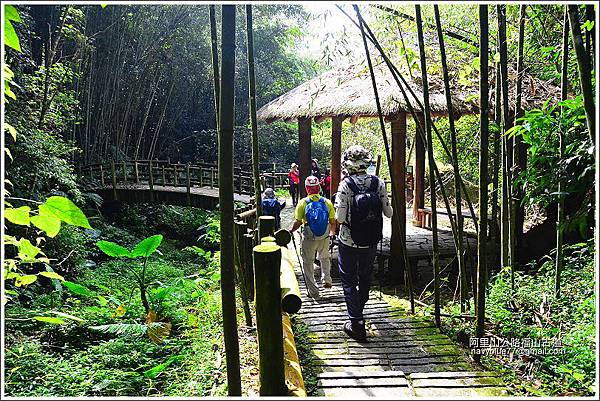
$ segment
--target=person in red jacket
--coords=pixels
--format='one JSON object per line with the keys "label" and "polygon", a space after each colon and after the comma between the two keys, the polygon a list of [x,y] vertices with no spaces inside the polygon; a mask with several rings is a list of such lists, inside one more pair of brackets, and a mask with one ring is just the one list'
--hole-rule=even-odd
{"label": "person in red jacket", "polygon": [[329,199],[331,194],[331,181],[330,170],[327,168],[323,177],[321,178],[320,183],[325,197]]}
{"label": "person in red jacket", "polygon": [[292,162],[290,171],[288,172],[289,186],[289,190],[292,200],[293,206],[297,206],[299,195],[299,182],[300,180],[298,164]]}

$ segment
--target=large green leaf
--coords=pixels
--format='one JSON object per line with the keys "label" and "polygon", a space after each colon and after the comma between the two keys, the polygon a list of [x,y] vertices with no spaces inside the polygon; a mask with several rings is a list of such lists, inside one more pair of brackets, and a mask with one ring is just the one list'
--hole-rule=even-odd
{"label": "large green leaf", "polygon": [[45,232],[48,237],[53,238],[59,233],[61,225],[61,220],[53,215],[44,215],[40,214],[31,217],[31,221],[36,227]]}
{"label": "large green leaf", "polygon": [[4,212],[5,218],[13,224],[29,226],[30,224],[30,207],[26,206],[22,206],[18,208],[6,208]]}
{"label": "large green leaf", "polygon": [[18,245],[18,253],[19,257],[23,260],[28,261],[34,260],[37,255],[41,253],[41,249],[35,246],[27,239],[21,238]]}
{"label": "large green leaf", "polygon": [[16,9],[13,5],[5,5],[4,11],[5,13],[5,19],[7,20],[14,21],[18,23],[21,23],[22,21]]}
{"label": "large green leaf", "polygon": [[57,196],[52,196],[46,200],[45,204],[48,209],[45,209],[61,220],[68,224],[90,229],[92,228],[83,212],[71,201],[65,197]]}
{"label": "large green leaf", "polygon": [[37,274],[52,279],[63,281],[65,280],[62,276],[54,272],[46,271],[44,271]]}
{"label": "large green leaf", "polygon": [[145,377],[152,379],[154,379],[170,365],[174,362],[178,362],[183,359],[183,355],[174,355],[170,357],[165,362],[158,365],[152,368],[147,370],[143,373]]}
{"label": "large green leaf", "polygon": [[69,281],[65,280],[63,283],[70,291],[78,295],[84,296],[87,297],[93,297],[97,295],[94,292],[90,290],[86,287],[76,283]]}
{"label": "large green leaf", "polygon": [[113,242],[101,240],[97,242],[98,248],[107,255],[113,257],[132,257],[131,252],[127,249]]}
{"label": "large green leaf", "polygon": [[61,317],[72,320],[80,322],[85,322],[85,320],[81,318],[68,314],[63,312],[57,311],[52,311],[50,312]]}
{"label": "large green leaf", "polygon": [[37,279],[37,275],[22,275],[15,278],[15,284],[17,287],[26,286],[36,281]]}
{"label": "large green leaf", "polygon": [[140,256],[147,257],[154,253],[163,240],[163,236],[159,234],[158,235],[154,235],[143,240],[139,242],[131,253],[132,257],[138,257]]}
{"label": "large green leaf", "polygon": [[13,26],[11,22],[5,17],[4,24],[4,43],[8,46],[18,51],[18,52],[22,52],[21,49],[19,39]]}
{"label": "large green leaf", "polygon": [[54,317],[36,316],[35,315],[34,319],[42,322],[54,324],[62,324],[66,323],[62,319]]}

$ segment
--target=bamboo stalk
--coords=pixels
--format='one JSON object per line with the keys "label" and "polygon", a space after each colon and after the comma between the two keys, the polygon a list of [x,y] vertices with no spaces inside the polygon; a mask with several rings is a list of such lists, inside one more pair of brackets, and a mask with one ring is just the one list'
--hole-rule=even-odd
{"label": "bamboo stalk", "polygon": [[210,35],[211,33],[211,60],[213,75],[214,102],[215,116],[215,123],[218,131],[219,127],[219,114],[220,92],[219,60],[218,57],[217,30],[215,12],[215,5],[209,5]]}
{"label": "bamboo stalk", "polygon": [[[558,186],[558,203],[556,229],[557,233],[556,248],[555,273],[555,297],[560,298],[561,282],[561,274],[564,262],[563,243],[563,238],[565,219],[564,202],[566,197],[562,194],[563,190],[563,181],[564,177],[559,169]],[[561,102],[567,98],[568,88],[568,60],[569,38],[569,18],[567,6],[565,6],[563,29],[562,59],[561,76]],[[561,126],[558,131],[559,135],[559,160],[563,160],[565,147],[563,127]],[[561,114],[564,112],[563,107],[561,107]]]}
{"label": "bamboo stalk", "polygon": [[437,227],[437,217],[435,183],[435,164],[432,138],[431,117],[431,113],[429,101],[429,92],[426,60],[424,43],[420,5],[415,5],[416,22],[420,56],[422,79],[425,121],[425,128],[427,136],[427,145],[429,169],[430,192],[431,212],[432,242],[434,281],[434,318],[436,326],[440,327],[441,323],[440,316],[440,283],[439,260],[439,249]]}
{"label": "bamboo stalk", "polygon": [[247,42],[248,56],[248,69],[249,99],[250,115],[252,131],[252,166],[254,185],[254,193],[256,201],[257,217],[262,216],[262,205],[260,201],[262,192],[259,165],[260,161],[258,132],[256,110],[256,89],[254,65],[254,51],[253,36],[252,9],[252,5],[246,5]]}
{"label": "bamboo stalk", "polygon": [[502,267],[509,267],[511,272],[511,289],[514,293],[514,263],[513,259],[514,251],[513,246],[514,242],[511,236],[511,217],[512,213],[511,200],[512,179],[510,169],[512,164],[511,160],[512,156],[506,136],[506,133],[511,124],[509,114],[508,71],[506,28],[506,6],[498,4],[496,7],[498,20],[498,36],[500,59],[500,66],[502,98],[502,176],[501,233],[501,261]]}
{"label": "bamboo stalk", "polygon": [[579,20],[579,5],[569,5],[568,10],[572,40],[573,46],[575,50],[580,80],[580,83],[585,111],[589,137],[592,143],[595,144],[595,120],[594,89],[592,85],[590,59],[584,47]]}
{"label": "bamboo stalk", "polygon": [[[357,5],[353,5],[358,20],[366,56],[369,68],[372,84],[378,112],[380,127],[382,133],[386,155],[388,162],[388,168],[392,183],[392,193],[398,193],[396,186],[397,180],[394,179],[395,175],[392,166],[392,161],[390,149],[385,127],[381,106],[374,73],[369,50],[368,48],[364,26],[364,21]],[[407,278],[408,294],[411,305],[411,312],[414,313],[414,302],[413,279],[412,273],[408,261],[406,247],[406,239],[401,225],[401,231],[400,239],[401,251],[407,273]],[[400,207],[397,197],[392,197],[392,204],[396,214]]]}
{"label": "bamboo stalk", "polygon": [[[485,302],[485,295],[487,280],[487,236],[488,180],[488,160],[489,110],[488,97],[489,93],[488,82],[488,5],[479,5],[480,44],[480,122],[479,189],[479,216],[480,228],[478,236],[477,294],[476,311],[476,324],[475,333],[476,337],[480,338],[484,336]],[[475,354],[474,359],[480,363],[480,354]]]}
{"label": "bamboo stalk", "polygon": [[218,147],[220,227],[221,239],[220,246],[221,256],[220,261],[223,326],[227,371],[228,395],[233,396],[241,395],[240,363],[236,313],[234,267],[234,208],[233,171],[234,97],[235,67],[235,29],[236,5],[222,5],[222,52],[220,97],[218,118],[219,122],[218,127],[219,134]]}
{"label": "bamboo stalk", "polygon": [[456,221],[458,238],[456,242],[457,257],[460,276],[460,296],[461,312],[464,313],[467,308],[468,297],[467,274],[464,260],[463,239],[463,222],[460,185],[460,174],[458,160],[457,150],[456,131],[454,123],[454,115],[450,87],[443,32],[442,30],[438,5],[434,5],[434,10],[441,58],[446,99],[451,140],[452,160],[454,174],[456,207]]}

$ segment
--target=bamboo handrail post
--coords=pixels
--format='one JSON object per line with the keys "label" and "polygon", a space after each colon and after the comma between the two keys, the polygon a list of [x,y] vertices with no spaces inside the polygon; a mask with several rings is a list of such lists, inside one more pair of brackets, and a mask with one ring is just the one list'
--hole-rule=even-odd
{"label": "bamboo handrail post", "polygon": [[123,177],[123,181],[125,184],[127,180],[126,175],[127,177],[126,172],[126,162],[124,161],[122,163]]}
{"label": "bamboo handrail post", "polygon": [[166,180],[165,165],[162,165],[162,184],[165,185],[166,185]]}
{"label": "bamboo handrail post", "polygon": [[173,165],[173,169],[174,185],[177,186],[178,186],[178,169],[177,165]]}
{"label": "bamboo handrail post", "polygon": [[112,184],[113,200],[117,200],[116,180],[116,176],[115,165],[114,160],[111,160],[111,178]]}
{"label": "bamboo handrail post", "polygon": [[152,160],[149,160],[148,162],[149,176],[149,186],[150,200],[153,201],[154,199],[153,187],[154,183],[153,176],[153,167]]}
{"label": "bamboo handrail post", "polygon": [[190,206],[191,204],[191,186],[190,171],[190,167],[189,162],[186,166],[186,187],[187,201],[187,205]]}
{"label": "bamboo handrail post", "polygon": [[285,383],[282,316],[281,309],[280,267],[281,261],[281,248],[273,242],[265,242],[253,248],[253,256],[255,269],[256,307],[256,316],[259,352],[259,379],[260,387],[259,391],[261,396],[279,396],[287,394],[287,387]]}
{"label": "bamboo handrail post", "polygon": [[252,318],[249,305],[249,301],[245,271],[245,243],[243,235],[246,231],[247,226],[245,222],[235,221],[234,242],[235,249],[234,251],[236,272],[239,284],[242,303],[245,319],[246,327],[253,327]]}
{"label": "bamboo handrail post", "polygon": [[210,167],[210,188],[213,189],[214,187],[214,167]]}
{"label": "bamboo handrail post", "polygon": [[101,185],[104,186],[105,186],[105,182],[103,166],[104,165],[100,164],[100,171]]}
{"label": "bamboo handrail post", "polygon": [[254,284],[254,276],[253,255],[254,237],[251,233],[250,235],[246,227],[246,232],[243,236],[245,257],[244,256],[245,262],[244,269],[245,278],[247,285],[246,289],[249,300],[254,300],[255,293]]}
{"label": "bamboo handrail post", "polygon": [[202,165],[200,165],[199,168],[199,174],[200,180],[199,178],[200,183],[199,185],[201,188],[204,184],[204,171]]}
{"label": "bamboo handrail post", "polygon": [[137,183],[138,185],[140,181],[139,178],[139,171],[138,160],[134,161],[134,173],[135,177],[134,177],[136,185]]}

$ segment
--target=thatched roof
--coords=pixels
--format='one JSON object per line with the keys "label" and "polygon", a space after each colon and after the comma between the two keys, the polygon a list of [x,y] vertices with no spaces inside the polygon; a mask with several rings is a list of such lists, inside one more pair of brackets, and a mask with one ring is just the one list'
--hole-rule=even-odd
{"label": "thatched roof", "polygon": [[[318,121],[331,117],[349,117],[354,121],[360,117],[377,117],[377,109],[368,67],[357,65],[347,67],[327,72],[302,84],[263,106],[257,113],[259,119],[269,123],[278,120],[293,121],[299,118],[313,118]],[[410,112],[405,99],[386,65],[382,63],[374,67],[376,80],[383,113],[387,119],[391,119],[400,112]],[[560,91],[557,87],[526,75],[523,82],[523,109],[541,106],[547,98],[559,98]],[[478,113],[478,82],[472,82],[466,85],[459,85],[455,78],[451,83],[452,99],[455,112],[460,115]],[[443,115],[447,113],[443,82],[440,75],[429,75],[429,101],[433,115]],[[419,72],[411,78],[407,72],[403,75],[419,100],[423,103],[422,86]],[[490,109],[493,114],[494,94],[494,69],[490,70]],[[514,93],[515,73],[509,74],[510,93]],[[409,99],[416,111],[420,111],[410,91],[406,90]],[[511,96],[512,108],[514,107],[514,96]]]}

